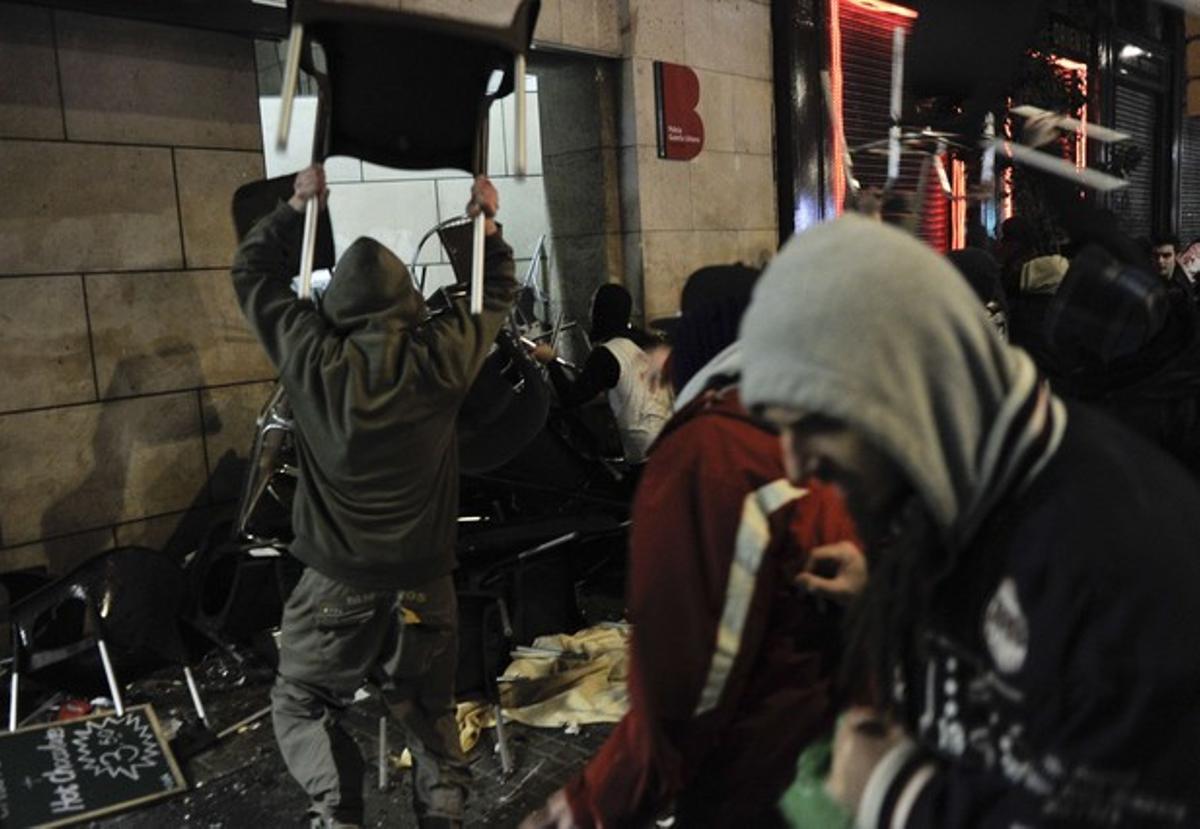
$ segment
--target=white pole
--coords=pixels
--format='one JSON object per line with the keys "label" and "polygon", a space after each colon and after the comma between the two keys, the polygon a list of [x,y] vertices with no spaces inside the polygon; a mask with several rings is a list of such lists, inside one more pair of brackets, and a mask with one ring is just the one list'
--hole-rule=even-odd
{"label": "white pole", "polygon": [[[472,263],[470,293],[470,312],[475,315],[481,314],[483,309],[484,253],[486,230],[486,219],[481,208],[474,219],[472,253]],[[487,157],[489,141],[489,115],[485,114],[482,130],[482,175],[486,175],[487,167]]]}
{"label": "white pole", "polygon": [[899,178],[901,153],[900,146],[903,86],[905,33],[901,27],[895,27],[893,35],[893,48],[890,105],[891,126],[889,130],[887,183],[889,187]]}
{"label": "white pole", "polygon": [[296,95],[298,85],[301,53],[303,38],[303,24],[293,23],[291,27],[281,92],[281,104],[276,141],[277,149],[282,151],[286,149],[289,137],[294,99]]}
{"label": "white pole", "polygon": [[190,696],[194,707],[199,717],[205,728],[211,730],[210,724],[192,672],[189,666],[184,665],[184,671],[185,677]]}
{"label": "white pole", "polygon": [[515,56],[514,65],[515,119],[515,176],[519,179],[523,179],[527,174],[528,161],[527,154],[527,113],[526,78],[526,57],[523,52]]}
{"label": "white pole", "polygon": [[10,732],[16,730],[17,726],[18,704],[19,676],[14,659],[13,671],[10,681],[9,729]]}
{"label": "white pole", "polygon": [[304,299],[312,298],[312,278],[318,222],[319,202],[319,196],[315,196],[306,201],[304,231],[301,253],[300,287],[299,298]]}
{"label": "white pole", "polygon": [[486,218],[481,211],[474,219],[472,266],[470,293],[470,312],[477,315],[482,313],[483,307],[483,271],[484,245],[486,233]]}

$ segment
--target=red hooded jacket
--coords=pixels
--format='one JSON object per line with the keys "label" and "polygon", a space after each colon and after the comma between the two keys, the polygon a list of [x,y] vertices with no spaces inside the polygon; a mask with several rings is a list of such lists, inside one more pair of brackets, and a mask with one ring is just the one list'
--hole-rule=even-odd
{"label": "red hooded jacket", "polygon": [[805,745],[830,727],[834,711],[830,682],[840,648],[840,613],[814,597],[803,595],[792,583],[810,548],[856,537],[849,516],[835,491],[816,483],[799,490],[786,480],[777,436],[746,414],[734,388],[704,393],[670,421],[653,448],[635,499],[627,602],[633,628],[629,672],[630,710],[590,764],[565,789],[575,820],[582,827],[641,826],[673,803],[680,826],[764,826],[775,820],[775,803],[794,775],[796,758]]}

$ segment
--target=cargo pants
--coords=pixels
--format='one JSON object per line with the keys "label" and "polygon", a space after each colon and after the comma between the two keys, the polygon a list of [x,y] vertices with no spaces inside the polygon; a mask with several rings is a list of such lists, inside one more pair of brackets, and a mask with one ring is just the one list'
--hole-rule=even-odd
{"label": "cargo pants", "polygon": [[288,770],[311,797],[310,817],[327,825],[363,823],[365,764],[357,744],[338,722],[365,678],[379,684],[393,721],[400,724],[414,761],[414,801],[420,822],[462,821],[470,776],[457,730],[453,698],[457,653],[457,605],[452,578],[448,575],[412,591],[366,590],[346,586],[307,567],[285,605],[281,629],[279,673],[272,694],[274,730]]}

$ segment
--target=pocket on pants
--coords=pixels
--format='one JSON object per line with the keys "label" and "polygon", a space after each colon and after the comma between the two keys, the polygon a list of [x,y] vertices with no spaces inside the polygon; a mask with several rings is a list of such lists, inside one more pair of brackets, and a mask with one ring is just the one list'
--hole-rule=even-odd
{"label": "pocket on pants", "polygon": [[378,598],[372,593],[367,601],[347,601],[340,597],[336,599],[324,599],[318,602],[316,620],[317,627],[322,630],[342,630],[359,626],[373,618],[379,607]]}

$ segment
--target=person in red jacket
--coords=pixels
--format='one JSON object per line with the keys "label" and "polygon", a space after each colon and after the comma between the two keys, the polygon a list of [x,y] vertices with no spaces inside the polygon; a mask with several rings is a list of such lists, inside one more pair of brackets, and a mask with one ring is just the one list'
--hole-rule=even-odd
{"label": "person in red jacket", "polygon": [[[836,492],[821,484],[794,486],[786,478],[776,433],[747,414],[738,395],[739,348],[733,340],[757,273],[709,268],[695,273],[684,290],[683,313],[673,356],[674,366],[703,365],[693,377],[676,375],[677,411],[653,447],[635,500],[627,603],[633,626],[629,671],[630,710],[585,769],[524,822],[523,828],[646,825],[672,807],[679,826],[781,826],[775,805],[794,774],[796,758],[805,745],[829,730],[835,709],[832,684],[841,645],[839,609],[797,586],[797,576],[819,558],[862,562],[853,525]],[[866,572],[842,566],[841,574]]]}

